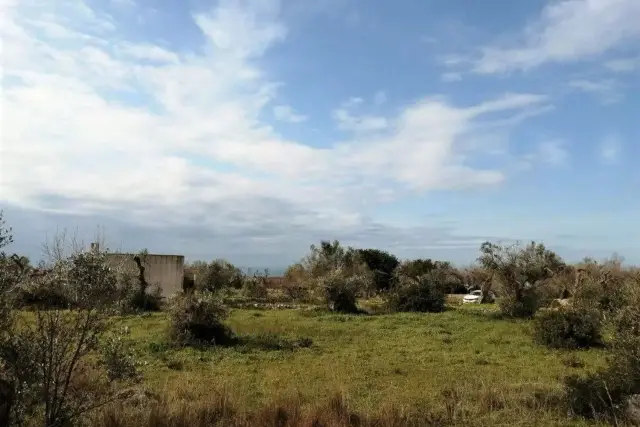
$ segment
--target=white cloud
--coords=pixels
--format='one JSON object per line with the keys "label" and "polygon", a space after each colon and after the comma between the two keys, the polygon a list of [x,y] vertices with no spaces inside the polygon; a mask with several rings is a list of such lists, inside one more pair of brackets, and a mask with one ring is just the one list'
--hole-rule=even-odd
{"label": "white cloud", "polygon": [[454,82],[462,80],[462,74],[458,72],[446,72],[441,75],[441,80],[444,82]]}
{"label": "white cloud", "polygon": [[619,138],[615,136],[611,135],[604,138],[600,146],[600,156],[603,162],[607,164],[613,164],[617,163],[620,155],[621,149],[621,142]]}
{"label": "white cloud", "polygon": [[596,95],[601,98],[602,102],[606,104],[610,104],[618,102],[622,99],[618,83],[614,80],[610,79],[596,81],[584,79],[576,79],[569,81],[568,85],[571,89]]}
{"label": "white cloud", "polygon": [[175,63],[179,62],[178,55],[173,52],[167,50],[155,45],[147,44],[140,44],[124,43],[115,47],[119,53],[129,56],[133,59],[148,60],[162,62],[168,62]]}
{"label": "white cloud", "polygon": [[[363,99],[358,97],[351,97],[340,106],[332,111],[332,117],[337,123],[339,129],[349,131],[363,133],[380,131],[386,129],[389,125],[387,118],[381,116],[363,115],[355,114],[353,111],[363,104]],[[380,101],[378,92],[374,101]]]}
{"label": "white cloud", "polygon": [[604,63],[605,67],[611,71],[619,73],[630,73],[636,70],[640,70],[640,57],[636,58],[622,58],[611,60]]}
{"label": "white cloud", "polygon": [[385,92],[383,91],[379,91],[375,94],[374,99],[374,104],[379,106],[380,105],[384,104],[387,100],[387,96]]}
{"label": "white cloud", "polygon": [[291,106],[285,105],[278,105],[273,108],[273,113],[275,118],[282,121],[293,123],[299,123],[307,120],[307,116],[299,114],[294,111]]}
{"label": "white cloud", "polygon": [[569,157],[569,153],[564,147],[564,141],[560,140],[548,140],[550,141],[545,141],[539,145],[538,150],[538,154],[541,160],[546,163],[552,166],[561,166],[565,165],[568,161]]}
{"label": "white cloud", "polygon": [[547,63],[558,63],[571,62],[595,57],[624,44],[640,38],[640,3],[636,0],[562,0],[551,2],[543,9],[539,18],[527,25],[523,33],[519,37],[513,36],[514,41],[486,46],[481,49],[479,58],[473,60],[473,71],[484,74],[489,74],[531,69]]}
{"label": "white cloud", "polygon": [[[298,227],[319,227],[317,218],[330,218],[333,229],[347,229],[362,220],[362,205],[388,199],[388,189],[433,190],[495,184],[504,178],[499,165],[482,169],[468,166],[475,152],[462,142],[483,135],[477,126],[490,113],[501,112],[514,118],[545,106],[546,98],[535,95],[511,94],[476,105],[455,106],[443,98],[426,98],[404,108],[395,116],[367,116],[352,112],[363,105],[361,98],[352,98],[333,114],[342,128],[357,131],[353,137],[321,148],[283,138],[262,114],[274,100],[278,83],[270,81],[259,64],[270,47],[286,38],[287,29],[279,19],[278,1],[246,4],[225,0],[214,10],[193,16],[193,22],[203,33],[205,46],[194,46],[189,53],[172,51],[148,42],[123,41],[111,17],[93,11],[79,0],[62,0],[54,6],[43,0],[5,7],[1,20],[4,84],[0,102],[3,108],[0,190],[4,201],[17,206],[85,214],[124,212],[137,223],[187,223],[196,219],[203,228],[252,226],[286,220]],[[43,33],[29,22],[70,30]],[[258,216],[236,215],[239,208],[262,213]]]}
{"label": "white cloud", "polygon": [[530,169],[538,164],[542,164],[556,168],[566,166],[569,161],[570,155],[566,147],[565,141],[560,139],[551,139],[540,142],[535,148],[535,150],[519,158],[516,167],[522,169]]}
{"label": "white cloud", "polygon": [[346,108],[338,108],[332,112],[332,116],[338,123],[339,129],[358,132],[370,132],[383,130],[388,127],[388,122],[385,117],[377,116],[370,116],[366,115],[358,116],[352,115]]}

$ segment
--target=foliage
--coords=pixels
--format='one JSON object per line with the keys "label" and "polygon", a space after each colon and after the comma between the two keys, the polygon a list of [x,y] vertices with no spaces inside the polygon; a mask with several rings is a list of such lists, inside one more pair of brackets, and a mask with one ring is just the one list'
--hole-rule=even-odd
{"label": "foliage", "polygon": [[104,338],[100,349],[102,357],[101,361],[106,370],[107,375],[110,381],[132,379],[136,380],[140,379],[141,374],[138,368],[140,364],[126,339],[130,332],[128,328],[122,328],[121,330],[110,334]]}
{"label": "foliage", "polygon": [[282,290],[288,298],[294,301],[304,301],[308,300],[310,295],[309,288],[304,283],[292,282],[288,280],[285,280],[281,287]]}
{"label": "foliage", "polygon": [[299,284],[304,282],[308,279],[305,268],[301,263],[296,263],[287,267],[284,276],[287,282]]}
{"label": "foliage", "polygon": [[11,418],[13,425],[20,425],[27,414],[37,414],[45,427],[65,425],[80,416],[114,397],[107,391],[103,390],[95,394],[91,392],[93,385],[99,383],[98,377],[82,384],[75,381],[90,363],[92,353],[98,349],[98,343],[110,327],[109,318],[116,304],[117,279],[114,273],[107,265],[102,253],[75,253],[66,259],[59,259],[40,279],[46,285],[64,285],[73,306],[72,310],[49,309],[41,306],[35,306],[32,318],[14,322],[4,334],[4,338],[0,344],[0,361],[4,367],[5,375],[16,397],[11,409]]}
{"label": "foliage", "polygon": [[584,377],[572,376],[566,379],[567,396],[569,405],[573,412],[578,415],[594,418],[615,418],[622,413],[625,401],[631,395],[640,394],[640,309],[640,287],[635,286],[627,288],[626,305],[617,312],[613,319],[614,333],[614,338],[611,345],[609,363],[606,367]]}
{"label": "foliage", "polygon": [[72,304],[66,283],[58,281],[52,281],[50,277],[44,276],[35,276],[30,280],[23,282],[21,286],[17,289],[15,302],[16,306],[22,308],[33,307],[37,307],[41,309],[62,309],[69,308]]}
{"label": "foliage", "polygon": [[13,320],[12,309],[15,302],[15,291],[27,271],[21,264],[16,262],[16,257],[8,255],[3,249],[13,242],[12,228],[6,226],[3,211],[0,209],[0,345],[6,337],[6,333],[9,329]]}
{"label": "foliage", "polygon": [[400,263],[397,257],[387,252],[376,249],[358,249],[357,253],[373,274],[373,286],[376,291],[388,291],[392,286],[393,282],[394,272]]}
{"label": "foliage", "polygon": [[293,291],[305,297],[313,296],[325,299],[330,307],[340,311],[350,311],[355,310],[355,298],[369,293],[373,287],[373,275],[357,250],[353,248],[345,248],[336,240],[332,242],[322,241],[319,246],[311,245],[309,254],[298,263],[288,269],[286,275],[287,281],[300,287]]}
{"label": "foliage", "polygon": [[430,259],[416,259],[412,260],[403,261],[397,268],[396,273],[396,278],[405,277],[409,277],[415,279],[425,274],[429,273],[440,265],[440,261],[434,261]]}
{"label": "foliage", "polygon": [[336,270],[340,270],[343,276],[372,276],[370,272],[357,250],[350,247],[345,249],[338,240],[332,242],[326,241],[321,241],[320,246],[310,245],[310,253],[300,262],[308,278],[315,279],[325,276]]}
{"label": "foliage", "polygon": [[627,299],[626,289],[629,284],[633,282],[640,283],[640,279],[630,272],[623,269],[618,260],[606,261],[601,264],[591,260],[578,266],[574,289],[574,298],[579,304],[589,306],[602,312],[605,316],[614,314],[626,305]]}
{"label": "foliage", "polygon": [[197,261],[185,268],[185,275],[190,275],[195,276],[195,288],[201,291],[216,292],[225,289],[238,289],[242,288],[244,281],[244,277],[241,271],[231,263],[223,259],[217,259],[209,263],[201,261]]}
{"label": "foliage", "polygon": [[170,314],[171,320],[169,334],[171,341],[175,344],[183,346],[226,344],[232,337],[230,329],[223,323],[228,315],[228,310],[217,296],[210,292],[195,291],[185,294],[178,294],[173,297],[170,306]]}
{"label": "foliage", "polygon": [[422,275],[417,278],[406,276],[402,276],[390,297],[389,304],[394,311],[405,312],[444,312],[446,299],[444,293],[434,282],[432,275],[433,271],[431,273]]}
{"label": "foliage", "polygon": [[244,279],[243,291],[247,297],[257,299],[266,299],[268,295],[267,282],[268,284],[268,270],[265,270],[262,274],[258,272],[254,273],[252,277],[248,277]]}
{"label": "foliage", "polygon": [[323,291],[327,305],[331,310],[343,313],[358,313],[358,309],[356,303],[358,289],[367,286],[366,282],[367,278],[351,275],[345,275],[343,271],[339,269],[335,269],[324,276],[318,279],[318,285]]}
{"label": "foliage", "polygon": [[449,262],[443,261],[434,261],[430,259],[417,259],[402,262],[395,271],[395,281],[399,282],[401,277],[407,277],[417,279],[428,274],[430,281],[444,293],[466,293],[466,289],[464,281],[464,276],[452,266]]}
{"label": "foliage", "polygon": [[535,318],[534,331],[534,338],[537,343],[553,348],[566,348],[571,349],[592,347],[602,343],[602,338],[601,334],[602,324],[599,313],[593,309],[583,308],[568,307],[556,310],[548,310],[541,313]]}
{"label": "foliage", "polygon": [[481,255],[478,260],[482,266],[492,273],[499,287],[500,298],[499,303],[503,315],[511,317],[532,317],[540,306],[539,282],[549,278],[564,268],[564,264],[558,255],[546,248],[543,244],[532,242],[522,249],[518,244],[506,246],[486,242],[481,245]]}

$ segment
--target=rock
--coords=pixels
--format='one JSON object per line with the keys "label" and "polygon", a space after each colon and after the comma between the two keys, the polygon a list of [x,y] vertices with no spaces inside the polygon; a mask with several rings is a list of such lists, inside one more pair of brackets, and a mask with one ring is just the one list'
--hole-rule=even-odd
{"label": "rock", "polygon": [[625,416],[626,414],[627,420],[632,424],[630,425],[640,426],[640,394],[635,394],[628,397],[626,401]]}

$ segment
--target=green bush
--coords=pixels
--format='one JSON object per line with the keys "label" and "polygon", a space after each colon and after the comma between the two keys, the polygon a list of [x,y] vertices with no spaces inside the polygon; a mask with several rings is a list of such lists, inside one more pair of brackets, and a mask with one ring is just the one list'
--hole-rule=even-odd
{"label": "green bush", "polygon": [[185,268],[185,275],[194,279],[196,289],[203,291],[216,292],[225,289],[241,289],[244,283],[244,276],[241,271],[231,263],[223,259],[217,259],[209,263],[201,261],[197,261]]}
{"label": "green bush", "polygon": [[33,307],[52,309],[59,309],[68,308],[71,304],[69,296],[63,284],[59,282],[55,282],[41,278],[27,281],[17,289],[15,302],[17,306],[22,308]]}
{"label": "green bush", "polygon": [[246,296],[250,298],[257,299],[266,299],[268,295],[267,283],[268,279],[268,271],[266,271],[262,274],[256,272],[252,277],[248,277],[244,279],[243,291]]}
{"label": "green bush", "polygon": [[609,365],[585,377],[572,376],[565,380],[568,404],[574,414],[591,418],[608,418],[613,419],[622,415],[626,399],[631,396],[640,393],[640,309],[640,288],[635,284],[626,295],[626,305],[617,312],[613,320],[614,332],[614,338],[610,348]]}
{"label": "green bush", "polygon": [[334,311],[345,313],[356,313],[359,311],[356,304],[357,298],[357,290],[363,286],[362,278],[358,276],[345,276],[343,271],[337,269],[318,279],[319,287],[323,290],[326,302],[329,308]]}
{"label": "green bush", "polygon": [[534,329],[534,338],[537,343],[553,348],[566,348],[571,349],[592,347],[602,343],[601,328],[602,330],[601,316],[597,311],[585,308],[580,309],[571,307],[555,310],[548,310],[541,313],[535,318]]}
{"label": "green bush", "polygon": [[124,328],[118,333],[114,333],[107,336],[101,346],[102,363],[105,368],[109,381],[129,379],[141,379],[141,374],[138,368],[139,364],[135,354],[130,349],[126,337],[129,333],[128,328]]}
{"label": "green bush", "polygon": [[408,277],[416,279],[422,276],[428,275],[431,283],[436,286],[444,293],[467,293],[462,273],[455,268],[447,261],[434,261],[430,259],[416,259],[402,262],[397,268],[395,272],[395,283],[398,283],[401,277]]}
{"label": "green bush", "polygon": [[536,289],[525,289],[517,296],[508,293],[498,298],[498,304],[501,314],[506,317],[519,318],[532,318],[538,310],[540,306],[540,298]]}
{"label": "green bush", "polygon": [[233,336],[230,330],[223,322],[228,317],[228,311],[219,298],[210,292],[195,291],[187,294],[179,294],[174,296],[170,303],[170,338],[173,343],[180,346],[223,344],[229,343]]}
{"label": "green bush", "polygon": [[430,275],[426,274],[421,276],[416,279],[406,276],[399,278],[399,281],[389,299],[389,305],[394,311],[403,312],[441,312],[445,310],[446,295],[431,280]]}
{"label": "green bush", "polygon": [[481,255],[478,260],[482,267],[492,274],[494,279],[499,287],[499,305],[503,315],[509,317],[532,317],[540,306],[542,297],[541,286],[546,280],[563,271],[566,267],[564,263],[560,257],[540,243],[533,242],[523,247],[518,244],[506,246],[486,242],[481,245]]}
{"label": "green bush", "polygon": [[391,287],[393,283],[394,272],[400,263],[397,257],[387,252],[375,249],[359,249],[357,252],[362,260],[373,274],[372,280],[374,289],[379,292],[382,291],[388,291]]}

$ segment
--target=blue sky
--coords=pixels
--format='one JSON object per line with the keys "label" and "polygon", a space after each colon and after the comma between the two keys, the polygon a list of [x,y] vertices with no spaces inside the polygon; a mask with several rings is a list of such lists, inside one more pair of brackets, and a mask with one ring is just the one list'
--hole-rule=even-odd
{"label": "blue sky", "polygon": [[470,1],[454,0],[358,1],[354,0],[276,1],[3,0],[0,4],[3,74],[0,162],[0,202],[17,237],[16,249],[38,258],[42,241],[65,227],[87,241],[99,225],[111,247],[123,250],[182,253],[190,259],[224,257],[244,266],[284,266],[301,257],[311,243],[336,238],[347,244],[385,249],[404,257],[432,257],[464,263],[474,260],[482,240],[541,240],[571,261],[588,255],[602,258],[617,252],[631,262],[640,262],[640,173],[635,165],[640,158],[640,4],[635,0]]}

